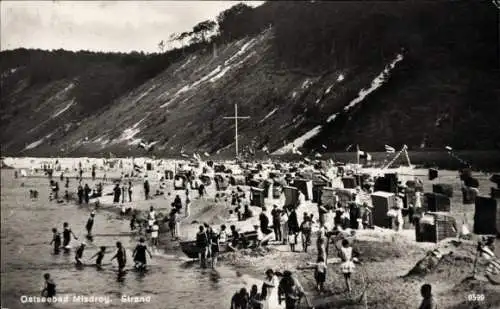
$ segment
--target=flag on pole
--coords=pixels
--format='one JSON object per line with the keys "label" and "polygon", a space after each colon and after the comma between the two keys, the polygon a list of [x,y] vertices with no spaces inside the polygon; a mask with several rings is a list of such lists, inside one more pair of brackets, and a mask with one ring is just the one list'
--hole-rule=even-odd
{"label": "flag on pole", "polygon": [[388,153],[395,153],[396,150],[394,150],[396,149],[388,145],[385,145],[384,148],[385,148],[385,152]]}

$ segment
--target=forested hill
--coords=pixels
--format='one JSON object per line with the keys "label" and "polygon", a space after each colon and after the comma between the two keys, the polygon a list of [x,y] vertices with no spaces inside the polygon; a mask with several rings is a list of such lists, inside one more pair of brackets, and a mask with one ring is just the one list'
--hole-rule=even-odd
{"label": "forested hill", "polygon": [[[406,144],[412,149],[439,148],[449,144],[458,149],[500,150],[499,11],[491,1],[464,1],[268,2],[254,9],[241,3],[220,14],[215,20],[202,22],[188,31],[170,36],[170,40],[183,43],[181,48],[155,54],[132,53],[128,54],[31,50],[21,49],[2,52],[0,56],[1,84],[1,137],[2,155],[136,155],[145,152],[136,146],[143,140],[154,145],[153,155],[165,156],[194,151],[211,153],[232,153],[234,148],[234,122],[222,118],[234,114],[234,104],[238,104],[239,114],[252,117],[239,122],[240,148],[258,151],[268,149],[276,154],[299,150],[303,153],[342,150],[355,143],[370,151],[383,151],[385,143],[397,147]],[[168,29],[157,29],[169,37]]]}

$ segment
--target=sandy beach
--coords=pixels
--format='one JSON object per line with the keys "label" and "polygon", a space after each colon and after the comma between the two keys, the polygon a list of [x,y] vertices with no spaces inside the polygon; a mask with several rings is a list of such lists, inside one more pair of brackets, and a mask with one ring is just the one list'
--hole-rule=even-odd
{"label": "sandy beach", "polygon": [[[479,263],[479,274],[475,280],[466,279],[471,275],[475,253],[475,242],[449,239],[436,244],[416,242],[414,228],[398,231],[377,228],[365,230],[357,230],[350,239],[354,247],[361,252],[360,263],[353,277],[354,292],[351,296],[346,293],[335,248],[330,244],[326,294],[316,295],[313,269],[302,269],[307,263],[315,261],[317,252],[313,244],[307,253],[302,252],[301,244],[297,246],[297,252],[290,252],[289,246],[274,243],[260,249],[244,249],[237,252],[223,254],[220,258],[220,263],[234,268],[248,284],[260,284],[267,269],[278,271],[292,270],[303,285],[311,302],[318,308],[372,308],[377,309],[416,308],[420,300],[419,289],[422,284],[429,283],[433,285],[436,296],[443,308],[500,308],[500,287],[492,285],[480,274],[484,272],[485,263]],[[251,206],[255,217],[239,222],[229,222],[230,198],[231,186],[224,192],[226,196],[215,198],[216,194],[220,196],[223,192],[217,192],[213,183],[207,189],[208,197],[198,198],[197,190],[190,190],[192,203],[190,216],[182,219],[180,236],[181,240],[194,240],[198,226],[202,223],[207,223],[217,228],[222,224],[235,224],[240,231],[253,231],[253,225],[257,223],[261,208]],[[185,201],[185,190],[174,190],[172,181],[167,181],[167,187],[164,194],[145,201],[142,186],[143,179],[138,178],[134,180],[134,201],[123,205],[145,213],[152,205],[157,212],[166,213],[171,209],[171,203],[177,194]],[[465,207],[461,202],[460,185],[456,171],[440,171],[439,182],[453,184],[455,193],[452,200],[451,212],[460,225],[465,221],[472,230],[474,207]],[[426,273],[421,271],[414,274],[409,273],[427,253],[438,248],[445,256],[440,263],[432,272]],[[100,205],[99,209],[116,213],[118,218],[121,205],[112,205],[112,197],[105,194],[112,192],[112,183],[108,181],[104,186],[104,196],[99,199]],[[172,240],[168,232],[160,235],[160,248],[181,255],[177,241]],[[306,200],[297,210],[299,219],[305,211],[318,217],[316,204]],[[483,195],[487,194],[491,185],[485,175],[475,174],[480,183],[480,190]],[[268,215],[273,205],[283,206],[284,201],[283,196],[278,199],[265,199]],[[424,180],[425,192],[431,191],[432,182],[425,181],[426,170],[416,170],[413,172]],[[471,294],[484,295],[485,299],[481,302],[471,302],[468,298]],[[120,171],[108,172],[108,178],[119,178]],[[100,180],[92,181],[86,177],[83,182],[88,182],[91,187]],[[77,182],[72,178],[70,190],[74,190]],[[151,186],[153,193],[158,183],[152,181]],[[248,187],[241,186],[248,198]],[[89,207],[93,208],[95,201],[91,201]],[[497,239],[497,251],[500,246]],[[318,228],[316,223],[312,229]],[[315,244],[315,236],[311,241]]]}

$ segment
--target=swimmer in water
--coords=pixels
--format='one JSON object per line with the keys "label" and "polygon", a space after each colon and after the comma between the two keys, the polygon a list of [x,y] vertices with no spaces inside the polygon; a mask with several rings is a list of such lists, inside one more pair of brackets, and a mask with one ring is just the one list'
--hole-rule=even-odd
{"label": "swimmer in water", "polygon": [[126,263],[126,251],[123,247],[120,241],[116,243],[117,250],[116,254],[111,258],[111,261],[115,259],[116,258],[118,262],[119,272],[121,272],[124,270]]}
{"label": "swimmer in water", "polygon": [[101,246],[100,249],[100,251],[95,254],[95,255],[90,258],[90,260],[95,259],[93,258],[97,257],[96,262],[96,266],[99,268],[103,267],[102,266],[102,261],[104,257],[104,256],[107,252],[106,251],[106,246]]}
{"label": "swimmer in water", "polygon": [[61,246],[61,236],[58,232],[56,228],[53,228],[52,230],[53,234],[53,238],[51,242],[50,241],[50,245],[54,244],[54,254],[58,254]]}
{"label": "swimmer in water", "polygon": [[92,227],[93,229],[95,215],[95,211],[92,211],[88,220],[86,224],[87,236],[88,238],[92,237]]}
{"label": "swimmer in water", "polygon": [[134,250],[133,255],[135,265],[136,269],[143,270],[146,268],[147,261],[146,260],[146,251],[152,259],[152,255],[148,248],[146,247],[145,243],[145,239],[141,237],[139,243]]}
{"label": "swimmer in water", "polygon": [[70,243],[71,239],[71,235],[73,235],[74,239],[77,240],[78,240],[78,238],[73,232],[70,228],[68,223],[64,221],[63,226],[63,246],[65,249],[69,249],[68,247]]}
{"label": "swimmer in water", "polygon": [[41,293],[42,295],[42,297],[51,298],[55,296],[56,294],[56,285],[52,279],[50,278],[50,274],[46,273],[44,275],[45,283],[44,288],[43,288]]}
{"label": "swimmer in water", "polygon": [[83,253],[86,245],[83,241],[76,251],[75,258],[76,263],[78,266],[83,265],[82,261],[81,260],[83,256]]}

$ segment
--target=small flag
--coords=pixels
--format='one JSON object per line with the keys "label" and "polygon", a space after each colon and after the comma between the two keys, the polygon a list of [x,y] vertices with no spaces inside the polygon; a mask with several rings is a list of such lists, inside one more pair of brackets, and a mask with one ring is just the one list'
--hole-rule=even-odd
{"label": "small flag", "polygon": [[267,146],[264,146],[262,149],[262,151],[268,154],[269,152],[269,150]]}
{"label": "small flag", "polygon": [[350,151],[351,147],[352,149],[353,144],[352,144],[348,146],[345,151],[348,151],[346,152]]}
{"label": "small flag", "polygon": [[322,143],[322,148],[326,150],[327,148],[327,146],[323,144]]}
{"label": "small flag", "polygon": [[204,151],[204,155],[207,157],[211,156],[210,155],[209,153],[205,152]]}
{"label": "small flag", "polygon": [[317,158],[319,158],[323,156],[319,153],[316,153],[315,156]]}
{"label": "small flag", "polygon": [[395,153],[395,148],[392,147],[388,145],[385,145],[384,148],[385,148],[385,152],[388,153]]}

